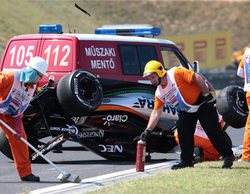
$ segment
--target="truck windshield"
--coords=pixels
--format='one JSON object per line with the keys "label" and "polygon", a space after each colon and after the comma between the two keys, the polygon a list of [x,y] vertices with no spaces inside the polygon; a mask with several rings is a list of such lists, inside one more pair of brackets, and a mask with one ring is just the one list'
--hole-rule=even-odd
{"label": "truck windshield", "polygon": [[162,46],[160,47],[164,63],[165,68],[168,69],[172,68],[173,67],[184,66],[182,67],[188,68],[188,63],[184,57],[179,51],[178,49],[171,47]]}

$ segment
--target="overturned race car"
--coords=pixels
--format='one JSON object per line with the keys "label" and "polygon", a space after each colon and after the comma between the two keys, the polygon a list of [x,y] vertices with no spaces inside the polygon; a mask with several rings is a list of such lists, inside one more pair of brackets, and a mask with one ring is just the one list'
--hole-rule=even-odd
{"label": "overturned race car", "polygon": [[[41,88],[37,92],[23,116],[23,121],[28,140],[32,145],[38,148],[45,154],[51,150],[58,149],[66,141],[70,140],[78,143],[85,148],[107,159],[118,160],[134,160],[136,156],[136,145],[139,136],[146,127],[151,112],[154,106],[154,95],[155,87],[142,77],[145,64],[151,60],[159,60],[167,69],[176,66],[180,66],[197,72],[199,65],[196,60],[192,66],[174,43],[166,40],[137,36],[155,36],[160,34],[160,29],[147,25],[140,26],[136,25],[128,26],[104,26],[96,30],[96,34],[63,34],[61,25],[50,25],[48,26],[40,26],[40,34],[16,36],[11,39],[7,46],[1,62],[1,70],[12,68],[22,68],[34,56],[38,55],[44,58],[49,65],[48,71],[49,79],[45,78],[40,84]],[[225,123],[223,129],[225,130],[229,125],[236,128],[242,128],[245,124],[248,112],[244,91],[239,86],[229,86],[221,91],[217,97],[217,107]],[[175,123],[178,119],[178,110],[174,107],[165,104],[161,119],[147,142],[147,153],[171,153],[177,145],[174,135]],[[12,158],[11,150],[4,133],[0,129],[0,151],[8,157]],[[39,160],[38,154],[30,152],[31,161]],[[41,141],[46,137],[51,137],[52,141],[46,142]],[[211,90],[214,91],[213,87],[207,82]]]}

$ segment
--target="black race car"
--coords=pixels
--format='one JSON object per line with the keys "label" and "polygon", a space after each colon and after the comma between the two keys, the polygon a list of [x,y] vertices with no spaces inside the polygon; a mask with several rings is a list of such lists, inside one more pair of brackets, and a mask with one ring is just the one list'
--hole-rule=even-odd
{"label": "black race car", "polygon": [[[78,143],[86,149],[95,153],[107,159],[116,160],[135,160],[136,154],[136,147],[139,136],[147,126],[148,119],[154,106],[154,95],[155,87],[147,84],[133,83],[107,79],[97,79],[92,73],[79,69],[65,76],[57,83],[51,81],[42,88],[31,101],[30,105],[24,113],[23,117],[23,121],[28,140],[31,144],[40,149],[41,152],[45,154],[51,150],[61,151],[62,145],[65,141],[73,141]],[[225,122],[224,129],[230,125],[235,128],[242,128],[245,124],[248,112],[244,91],[238,86],[228,86],[217,95],[217,107]],[[175,124],[178,119],[178,113],[176,108],[165,104],[160,121],[147,142],[147,153],[167,153],[172,152],[177,144],[174,137]],[[11,151],[8,142],[3,131],[0,129],[0,149],[3,154],[12,159]],[[35,161],[39,159],[38,154],[30,152],[31,160]],[[51,137],[49,143],[41,140],[46,137]]]}

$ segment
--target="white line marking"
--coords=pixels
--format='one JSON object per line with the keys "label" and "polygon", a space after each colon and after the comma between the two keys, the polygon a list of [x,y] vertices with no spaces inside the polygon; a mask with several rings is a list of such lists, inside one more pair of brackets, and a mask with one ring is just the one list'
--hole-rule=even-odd
{"label": "white line marking", "polygon": [[[116,179],[123,177],[132,176],[138,175],[144,172],[136,172],[136,171],[135,167],[134,169],[130,169],[118,172],[108,174],[90,178],[86,179],[82,179],[80,183],[67,183],[56,186],[49,187],[32,191],[31,190],[30,194],[43,194],[50,193],[50,194],[57,193],[61,193],[70,190],[80,188],[84,188],[85,186],[89,186],[91,183],[92,185],[105,186],[100,182],[109,180]],[[180,160],[173,160],[171,161],[165,162],[149,165],[145,165],[145,172],[148,171],[166,166],[170,166],[170,165],[178,162]]]}

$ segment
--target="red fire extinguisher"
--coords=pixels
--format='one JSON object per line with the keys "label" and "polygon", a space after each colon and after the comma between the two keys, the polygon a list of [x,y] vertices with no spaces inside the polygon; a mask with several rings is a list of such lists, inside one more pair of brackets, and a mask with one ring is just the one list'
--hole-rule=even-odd
{"label": "red fire extinguisher", "polygon": [[145,159],[146,151],[146,141],[140,140],[137,143],[137,151],[136,166],[136,172],[144,172]]}

